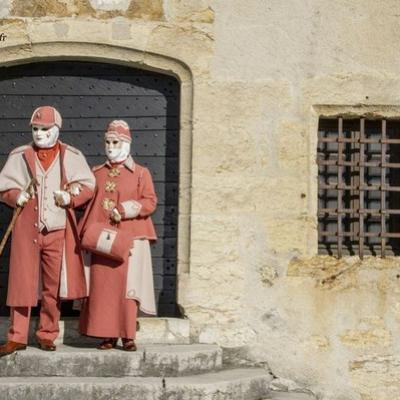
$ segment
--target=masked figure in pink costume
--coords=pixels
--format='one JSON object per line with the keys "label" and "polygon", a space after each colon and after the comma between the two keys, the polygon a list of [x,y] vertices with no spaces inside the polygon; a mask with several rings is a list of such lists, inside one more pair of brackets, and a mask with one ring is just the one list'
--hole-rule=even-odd
{"label": "masked figure in pink costume", "polygon": [[122,338],[123,350],[135,351],[136,323],[138,308],[146,314],[156,314],[151,257],[149,243],[157,238],[150,216],[156,208],[157,200],[151,176],[148,169],[135,163],[130,155],[131,135],[128,124],[124,121],[117,120],[110,123],[105,134],[105,149],[108,160],[102,165],[95,167],[93,171],[96,178],[96,192],[81,222],[82,236],[87,227],[95,223],[104,222],[113,225],[130,234],[134,245],[127,260],[118,264],[106,257],[90,253],[89,271],[90,279],[89,296],[83,306],[81,317],[81,333],[91,336],[105,338],[97,348],[104,350],[110,349],[116,346],[118,338]]}
{"label": "masked figure in pink costume", "polygon": [[89,201],[93,195],[95,184],[95,179],[84,157],[80,151],[59,141],[59,130],[62,125],[61,116],[55,108],[48,106],[36,108],[31,119],[33,143],[19,147],[11,152],[5,165],[0,174],[0,200],[14,208],[20,207],[21,211],[16,221],[12,234],[7,303],[10,307],[11,319],[7,343],[0,347],[0,357],[26,348],[28,336],[31,307],[36,305],[41,298],[40,322],[36,335],[41,350],[55,351],[54,341],[59,334],[60,299],[77,299],[87,296],[83,262],[80,250],[75,217],[73,209]]}

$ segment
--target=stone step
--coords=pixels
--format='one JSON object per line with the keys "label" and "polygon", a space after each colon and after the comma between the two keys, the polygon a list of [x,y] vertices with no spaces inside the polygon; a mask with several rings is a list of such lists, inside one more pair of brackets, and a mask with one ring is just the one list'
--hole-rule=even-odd
{"label": "stone step", "polygon": [[305,393],[288,392],[272,391],[271,391],[268,397],[262,400],[316,400],[316,399],[313,395]]}
{"label": "stone step", "polygon": [[0,358],[0,377],[34,376],[87,377],[151,376],[156,377],[189,375],[215,371],[222,368],[222,351],[217,345],[208,345],[195,344],[191,345],[140,345],[137,352],[124,352],[120,348],[103,351],[92,348],[80,348],[63,345],[58,346],[56,352],[47,352],[30,346],[24,351],[20,351],[5,357]]}
{"label": "stone step", "polygon": [[[190,343],[190,324],[188,319],[172,318],[156,318],[151,317],[147,318],[139,318],[140,329],[137,334],[137,343],[178,344],[186,344]],[[79,321],[77,317],[65,317],[59,322],[60,332],[55,344],[95,344],[99,340],[81,336],[78,329]],[[0,342],[6,340],[7,333],[9,325],[9,317],[0,317]],[[35,317],[31,319],[29,339],[30,343],[35,343],[35,333],[38,323],[38,318]]]}
{"label": "stone step", "polygon": [[267,397],[271,376],[262,369],[239,369],[235,370],[226,370],[208,374],[175,378],[158,378],[150,377],[99,378],[87,377],[83,378],[71,377],[58,377],[0,378],[0,391],[2,398],[9,400],[51,400],[57,399],[68,400],[171,400],[177,399],[182,400],[209,400],[213,399],[224,400],[258,400]]}

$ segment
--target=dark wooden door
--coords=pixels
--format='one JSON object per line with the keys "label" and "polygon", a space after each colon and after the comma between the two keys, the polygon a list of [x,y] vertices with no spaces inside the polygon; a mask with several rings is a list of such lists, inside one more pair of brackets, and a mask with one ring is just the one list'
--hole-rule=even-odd
{"label": "dark wooden door", "polygon": [[[157,73],[109,64],[73,61],[59,61],[28,64],[17,66],[0,68],[0,167],[2,167],[9,153],[13,148],[31,142],[31,136],[29,123],[32,112],[37,107],[43,105],[52,105],[59,110],[63,118],[63,127],[61,131],[61,140],[78,148],[85,154],[90,165],[100,164],[105,161],[103,137],[107,124],[114,119],[123,119],[127,121],[133,133],[132,154],[136,162],[149,168],[154,179],[159,202],[159,206],[153,217],[159,239],[152,249],[157,304],[160,316],[172,316],[177,314],[176,299],[177,229],[178,201],[179,105],[179,83],[175,78]],[[8,311],[5,306],[8,272],[9,245],[0,260],[0,315],[6,315]],[[11,218],[12,210],[1,203],[0,208],[0,234],[3,235]],[[68,305],[64,307],[64,315],[72,314]]]}

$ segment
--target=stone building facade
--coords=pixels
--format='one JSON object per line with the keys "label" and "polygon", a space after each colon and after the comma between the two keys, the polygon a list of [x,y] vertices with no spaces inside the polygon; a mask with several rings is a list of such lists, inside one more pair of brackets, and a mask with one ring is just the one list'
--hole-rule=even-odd
{"label": "stone building facade", "polygon": [[76,59],[106,62],[153,70],[177,77],[181,84],[181,119],[178,301],[186,317],[190,319],[192,341],[204,343],[216,343],[229,350],[230,357],[242,363],[265,365],[276,376],[275,385],[310,391],[325,400],[391,400],[400,398],[399,370],[400,366],[400,261],[395,257],[344,257],[339,260],[332,256],[318,255],[318,171],[316,163],[319,117],[343,114],[400,117],[398,63],[400,6],[397,1],[249,0],[31,0],[0,0],[0,66],[21,64],[42,60]]}

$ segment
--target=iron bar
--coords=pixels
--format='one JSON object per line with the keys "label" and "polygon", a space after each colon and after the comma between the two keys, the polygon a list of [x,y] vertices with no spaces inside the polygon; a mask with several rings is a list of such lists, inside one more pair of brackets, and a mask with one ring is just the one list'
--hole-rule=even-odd
{"label": "iron bar", "polygon": [[[364,232],[363,236],[365,237],[380,238],[378,237],[393,238],[400,238],[400,233],[386,232],[387,233],[375,232]],[[336,232],[330,231],[322,231],[320,232],[321,236],[332,237],[349,237],[353,236],[353,232],[349,231],[343,231],[340,235]]]}
{"label": "iron bar", "polygon": [[373,167],[394,168],[400,168],[400,163],[388,163],[380,161],[373,162],[361,162],[343,161],[339,162],[338,160],[323,160],[317,159],[317,163],[321,165],[331,165],[335,166],[339,165],[344,166],[367,167]]}
{"label": "iron bar", "polygon": [[[400,186],[394,186],[386,185],[383,187],[380,185],[363,185],[361,190],[370,191],[381,191],[396,192],[400,192]],[[354,190],[360,188],[357,186],[353,185],[348,185],[328,184],[321,184],[319,189],[332,190]]]}
{"label": "iron bar", "polygon": [[[385,166],[386,156],[386,145],[385,141],[386,137],[386,120],[382,120],[382,131],[381,135],[382,139],[381,150],[381,162],[382,166],[381,171],[381,187],[385,187],[386,183],[386,170]],[[386,214],[381,213],[381,229],[382,235],[386,234]],[[386,205],[386,191],[382,189],[381,194],[381,210],[385,209]],[[381,257],[383,258],[385,257],[385,253],[386,241],[385,236],[382,236],[381,239]]]}
{"label": "iron bar", "polygon": [[[340,188],[342,185],[343,172],[343,168],[340,164],[338,167],[338,180],[337,201],[338,209],[342,209],[342,200],[343,192]],[[342,214],[338,214],[337,217],[338,234],[337,238],[338,238],[337,242],[338,246],[338,257],[341,258],[342,256]],[[338,120],[338,132],[339,140],[343,138],[343,118],[340,117]],[[343,143],[341,140],[338,145],[338,157],[339,161],[342,161],[343,155]]]}
{"label": "iron bar", "polygon": [[[400,139],[365,139],[361,142],[367,144],[378,144],[382,143],[389,144],[400,144]],[[337,143],[341,141],[345,143],[350,143],[354,141],[352,138],[343,138],[340,140],[337,138],[332,138],[320,137],[318,142],[329,143]]]}
{"label": "iron bar", "polygon": [[[360,142],[359,147],[359,183],[358,181],[359,187],[359,204],[358,208],[363,210],[364,206],[364,192],[363,188],[364,184],[364,156],[365,144],[362,142],[365,136],[365,120],[363,117],[360,121],[360,133],[359,138]],[[360,259],[363,259],[364,253],[364,213],[358,213],[359,217],[359,233],[358,231],[359,237],[359,253]]]}
{"label": "iron bar", "polygon": [[356,212],[356,213],[369,214],[379,216],[382,214],[387,215],[400,215],[400,209],[358,209],[355,211],[352,209],[343,209],[339,210],[337,209],[323,208],[318,211],[320,215],[327,214],[332,214],[336,215],[338,212],[344,214],[350,214]]}

